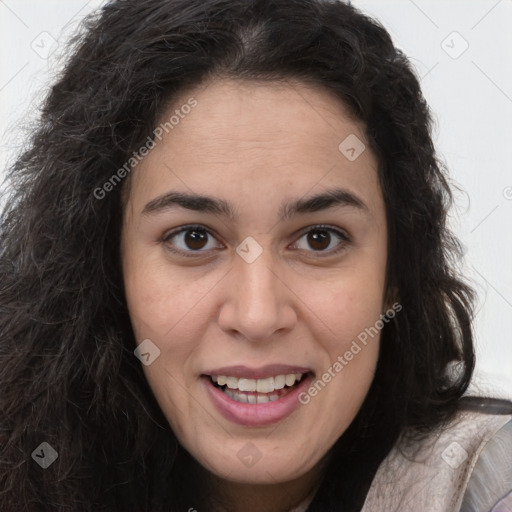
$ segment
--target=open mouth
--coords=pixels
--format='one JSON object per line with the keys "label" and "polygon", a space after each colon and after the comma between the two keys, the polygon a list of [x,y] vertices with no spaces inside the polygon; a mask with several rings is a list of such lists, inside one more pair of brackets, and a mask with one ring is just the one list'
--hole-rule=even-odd
{"label": "open mouth", "polygon": [[201,375],[207,395],[218,412],[228,421],[251,428],[264,427],[282,421],[296,411],[300,404],[298,397],[310,384],[314,377],[314,373],[311,369],[302,367],[274,364],[259,369],[241,366],[234,366],[215,369]]}
{"label": "open mouth", "polygon": [[212,375],[208,376],[212,384],[232,400],[240,403],[255,404],[260,404],[275,401],[285,396],[297,388],[300,383],[310,372],[281,375],[260,379],[251,379]]}

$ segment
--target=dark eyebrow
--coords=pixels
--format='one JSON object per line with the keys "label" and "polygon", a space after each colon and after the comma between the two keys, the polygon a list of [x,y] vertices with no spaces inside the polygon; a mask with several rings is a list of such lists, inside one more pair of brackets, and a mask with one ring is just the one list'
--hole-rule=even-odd
{"label": "dark eyebrow", "polygon": [[[206,196],[173,191],[158,197],[146,204],[142,212],[143,215],[151,215],[160,213],[178,206],[186,209],[213,214],[219,216],[224,216],[234,221],[236,216],[235,209],[226,200]],[[279,221],[285,221],[296,215],[301,215],[316,212],[337,206],[355,208],[365,213],[369,213],[369,207],[357,196],[345,189],[335,188],[314,196],[299,199],[282,205],[279,211]]]}
{"label": "dark eyebrow", "polygon": [[163,211],[171,209],[176,206],[196,211],[215,214],[213,215],[225,216],[232,220],[235,218],[235,212],[231,205],[225,200],[215,198],[202,195],[191,194],[179,192],[169,192],[152,200],[146,204],[142,212],[143,215],[157,214]]}
{"label": "dark eyebrow", "polygon": [[348,190],[339,188],[330,189],[320,194],[306,198],[302,198],[293,202],[283,204],[280,209],[279,216],[280,221],[287,220],[298,214],[312,213],[335,207],[352,207],[364,213],[368,214],[370,211],[367,205],[357,196]]}

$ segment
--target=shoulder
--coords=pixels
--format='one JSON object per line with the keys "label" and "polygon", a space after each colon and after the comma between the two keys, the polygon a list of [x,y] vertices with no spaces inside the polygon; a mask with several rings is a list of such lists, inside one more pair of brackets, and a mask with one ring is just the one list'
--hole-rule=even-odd
{"label": "shoulder", "polygon": [[404,435],[380,465],[368,493],[362,512],[375,512],[385,510],[401,512],[416,510],[424,512],[490,512],[493,506],[502,498],[512,491],[511,461],[512,445],[512,402],[502,400],[483,399],[467,401],[465,406],[450,422],[418,440]]}
{"label": "shoulder", "polygon": [[463,497],[461,510],[465,512],[475,512],[488,511],[503,512],[512,510],[512,419],[508,420],[489,440],[482,449],[476,462]]}

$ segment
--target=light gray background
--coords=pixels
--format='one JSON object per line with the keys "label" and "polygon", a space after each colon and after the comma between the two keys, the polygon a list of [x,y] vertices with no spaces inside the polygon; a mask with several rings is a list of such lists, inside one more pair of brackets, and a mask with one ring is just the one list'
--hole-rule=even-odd
{"label": "light gray background", "polygon": [[[451,224],[467,249],[464,271],[477,287],[480,299],[475,323],[478,361],[473,387],[477,392],[512,398],[512,91],[512,0],[355,0],[353,4],[381,21],[392,35],[396,44],[410,57],[421,80],[424,93],[436,118],[435,140],[439,152],[450,171],[452,180],[463,190],[455,193],[457,206],[451,213]],[[63,44],[71,35],[83,17],[102,4],[103,0],[0,0],[0,172],[13,160],[36,117],[38,103],[57,73],[63,57]]]}

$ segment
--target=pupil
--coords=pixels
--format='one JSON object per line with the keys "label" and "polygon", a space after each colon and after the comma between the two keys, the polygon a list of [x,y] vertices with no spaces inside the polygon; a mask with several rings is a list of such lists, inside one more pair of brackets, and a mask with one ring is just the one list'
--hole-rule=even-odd
{"label": "pupil", "polygon": [[194,230],[188,230],[185,235],[185,242],[189,248],[194,249],[201,249],[205,244],[206,238],[206,234],[204,231]]}
{"label": "pupil", "polygon": [[317,250],[324,249],[329,246],[330,239],[330,235],[327,231],[323,230],[317,230],[309,233],[308,236],[308,242],[312,248]]}

